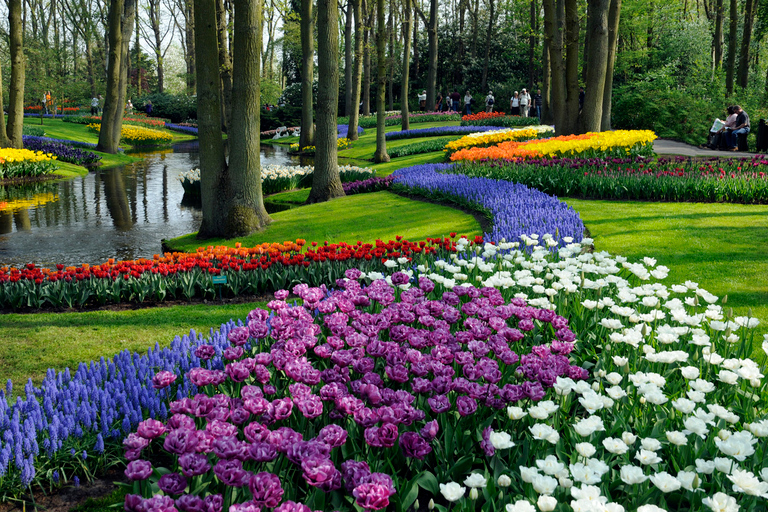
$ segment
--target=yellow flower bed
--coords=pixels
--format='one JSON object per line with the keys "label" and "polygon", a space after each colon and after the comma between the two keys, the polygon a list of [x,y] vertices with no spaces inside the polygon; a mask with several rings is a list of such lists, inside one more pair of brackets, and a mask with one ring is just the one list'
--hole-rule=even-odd
{"label": "yellow flower bed", "polygon": [[3,148],[0,151],[0,164],[16,163],[23,162],[42,162],[56,160],[56,156],[40,151],[34,151],[25,149]]}
{"label": "yellow flower bed", "polygon": [[495,145],[507,141],[521,141],[528,140],[538,137],[539,131],[534,128],[526,128],[522,129],[505,129],[496,131],[473,134],[468,135],[454,141],[449,142],[444,148],[449,152],[453,152],[464,148]]}
{"label": "yellow flower bed", "polygon": [[[337,149],[341,150],[349,148],[351,145],[351,141],[347,138],[338,138],[337,141]],[[307,146],[303,149],[302,153],[316,153],[316,146]],[[299,143],[294,143],[289,146],[289,152],[299,152]]]}
{"label": "yellow flower bed", "polygon": [[[142,127],[129,125],[123,125],[121,131],[121,140],[131,145],[144,145],[170,143],[174,138],[170,133],[166,132]],[[86,127],[97,133],[100,132],[100,124],[91,124]]]}
{"label": "yellow flower bed", "polygon": [[10,179],[24,177],[34,177],[47,174],[57,169],[56,160],[56,156],[40,151],[34,151],[25,149],[3,148],[0,151],[0,179]]}

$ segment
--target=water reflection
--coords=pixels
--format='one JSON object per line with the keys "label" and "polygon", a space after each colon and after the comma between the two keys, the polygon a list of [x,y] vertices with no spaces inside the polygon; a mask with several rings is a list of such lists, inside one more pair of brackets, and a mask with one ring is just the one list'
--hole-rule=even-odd
{"label": "water reflection", "polygon": [[[82,178],[20,186],[0,186],[0,265],[21,265],[31,262],[44,265],[61,264],[100,263],[109,258],[130,259],[149,257],[161,250],[161,240],[198,230],[202,215],[198,208],[182,204],[183,190],[177,174],[199,166],[197,146],[188,144],[174,148],[139,154],[144,160],[122,167],[94,171]],[[289,156],[284,148],[264,146],[262,152],[262,164],[312,165]]]}

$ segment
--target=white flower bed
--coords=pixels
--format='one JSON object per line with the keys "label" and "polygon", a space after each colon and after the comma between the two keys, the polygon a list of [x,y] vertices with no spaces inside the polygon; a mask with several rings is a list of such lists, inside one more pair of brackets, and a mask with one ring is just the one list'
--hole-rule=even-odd
{"label": "white flower bed", "polygon": [[[269,180],[280,179],[289,179],[298,178],[312,174],[314,170],[314,166],[287,166],[274,164],[262,167],[261,172],[261,177],[262,183]],[[199,167],[191,170],[182,172],[178,175],[178,179],[183,182],[186,181],[191,182],[200,181],[200,172]],[[375,172],[374,170],[350,165],[340,165],[339,170],[340,174],[348,173],[352,172],[369,174],[371,178]]]}
{"label": "white flower bed", "polygon": [[[470,510],[479,487],[487,497],[482,510],[498,510],[504,504],[507,512],[557,510],[650,512],[679,510],[724,512],[765,510],[768,497],[768,463],[764,438],[768,436],[764,365],[750,359],[756,341],[753,329],[760,323],[755,318],[733,315],[716,296],[692,282],[668,286],[657,281],[666,278],[669,270],[650,258],[634,263],[605,252],[591,253],[585,250],[592,240],[569,244],[553,253],[558,242],[547,235],[523,237],[520,243],[487,244],[475,253],[465,251],[467,243],[459,242],[461,252],[449,260],[411,269],[405,257],[385,263],[390,270],[425,276],[447,290],[463,286],[496,287],[508,298],[521,297],[533,306],[551,309],[568,319],[578,341],[570,357],[572,362],[590,370],[590,380],[578,382],[559,377],[546,399],[528,407],[508,407],[505,431],[491,434],[490,442],[505,454],[486,459],[485,474],[470,475],[464,483],[442,482],[440,490],[446,499]],[[768,354],[768,334],[761,347]],[[385,277],[371,272],[369,280]],[[533,252],[520,251],[521,244]]]}

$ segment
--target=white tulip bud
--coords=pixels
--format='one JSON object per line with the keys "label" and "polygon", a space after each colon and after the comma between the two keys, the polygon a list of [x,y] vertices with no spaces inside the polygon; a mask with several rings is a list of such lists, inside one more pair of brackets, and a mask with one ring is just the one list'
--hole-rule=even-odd
{"label": "white tulip bud", "polygon": [[497,482],[499,486],[500,487],[505,488],[510,486],[512,482],[510,477],[507,475],[504,474],[500,475]]}
{"label": "white tulip bud", "polygon": [[428,503],[428,510],[432,511],[435,507],[435,504],[433,499],[429,499],[431,500]]}
{"label": "white tulip bud", "polygon": [[469,493],[469,498],[472,500],[476,500],[478,497],[478,492],[477,488],[472,488]]}
{"label": "white tulip bud", "polygon": [[414,510],[419,510],[420,506],[419,500],[417,499],[416,499],[413,506]]}

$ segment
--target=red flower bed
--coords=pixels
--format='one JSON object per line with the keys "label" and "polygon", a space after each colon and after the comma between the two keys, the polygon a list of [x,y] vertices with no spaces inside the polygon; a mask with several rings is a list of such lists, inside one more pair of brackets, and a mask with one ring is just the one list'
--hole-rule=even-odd
{"label": "red flower bed", "polygon": [[490,118],[503,117],[506,115],[504,112],[480,112],[480,113],[462,116],[462,121],[474,121],[488,119]]}

